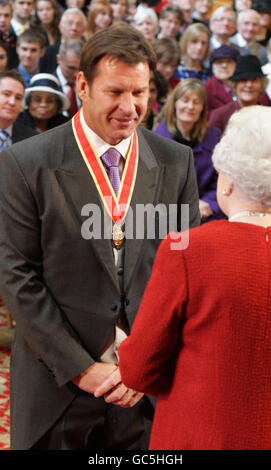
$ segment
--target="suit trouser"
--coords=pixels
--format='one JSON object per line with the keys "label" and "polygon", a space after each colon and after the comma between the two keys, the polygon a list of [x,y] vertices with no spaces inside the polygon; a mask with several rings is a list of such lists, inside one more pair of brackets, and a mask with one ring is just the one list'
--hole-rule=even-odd
{"label": "suit trouser", "polygon": [[84,392],[80,392],[57,422],[31,449],[36,450],[134,450],[144,450],[148,449],[149,441],[154,409],[148,398],[144,396],[133,408],[123,408],[119,406],[106,403],[103,398],[97,398]]}

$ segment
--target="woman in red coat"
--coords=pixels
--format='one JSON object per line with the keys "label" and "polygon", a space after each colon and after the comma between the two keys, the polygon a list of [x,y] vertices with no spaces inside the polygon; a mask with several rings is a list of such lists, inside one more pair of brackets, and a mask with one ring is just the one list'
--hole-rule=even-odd
{"label": "woman in red coat", "polygon": [[182,250],[178,239],[168,237],[160,246],[149,283],[130,336],[119,347],[120,366],[96,392],[97,396],[103,394],[115,384],[115,391],[105,395],[106,401],[117,404],[126,387],[158,397],[150,444],[150,449],[200,449],[204,450],[271,449],[271,186],[271,134],[270,129],[271,111],[268,107],[252,106],[243,109],[233,115],[225,135],[216,148],[213,156],[214,164],[219,173],[218,188],[218,199],[222,209],[230,219],[211,222],[190,230],[188,248]]}

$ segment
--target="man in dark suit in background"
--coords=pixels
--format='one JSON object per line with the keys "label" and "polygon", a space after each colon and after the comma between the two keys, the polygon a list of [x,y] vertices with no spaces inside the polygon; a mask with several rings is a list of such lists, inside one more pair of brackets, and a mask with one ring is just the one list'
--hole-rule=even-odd
{"label": "man in dark suit in background", "polygon": [[82,40],[74,38],[75,39],[68,39],[62,42],[60,46],[59,52],[57,56],[58,66],[55,71],[55,74],[59,81],[62,91],[67,95],[70,100],[71,105],[69,110],[66,112],[67,116],[72,117],[78,110],[81,106],[81,102],[76,92],[76,78],[79,71],[80,59],[83,44]]}
{"label": "man in dark suit in background", "polygon": [[[147,110],[150,73],[155,67],[155,53],[141,33],[125,23],[119,23],[101,31],[88,41],[83,49],[77,83],[77,90],[83,106],[71,121],[3,152],[0,161],[0,292],[16,320],[16,331],[11,360],[11,449],[111,450],[147,449],[154,407],[147,397],[118,383],[118,401],[108,404],[105,397],[95,398],[95,389],[117,369],[119,344],[129,333],[147,282],[150,277],[155,254],[164,233],[159,235],[156,207],[162,209],[161,218],[168,223],[171,209],[177,209],[170,229],[178,230],[199,224],[200,220],[197,185],[191,149],[157,135],[139,126]],[[152,217],[146,228],[146,211],[151,210]],[[189,210],[184,226],[183,203]]]}
{"label": "man in dark suit in background", "polygon": [[24,95],[24,82],[19,72],[15,70],[0,72],[0,151],[13,144],[36,134],[37,132],[30,128],[15,121],[21,109],[22,102]]}
{"label": "man in dark suit in background", "polygon": [[57,61],[57,57],[61,43],[68,39],[83,39],[83,35],[86,27],[86,18],[83,12],[78,8],[70,8],[65,10],[61,17],[59,27],[61,34],[61,40],[52,45],[47,46],[46,51],[44,55],[41,60],[41,65],[44,71],[48,73],[55,73],[58,64]]}

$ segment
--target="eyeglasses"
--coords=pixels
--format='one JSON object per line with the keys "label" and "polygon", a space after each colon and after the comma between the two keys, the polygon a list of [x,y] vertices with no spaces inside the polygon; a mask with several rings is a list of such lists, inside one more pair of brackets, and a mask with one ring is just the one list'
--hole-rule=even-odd
{"label": "eyeglasses", "polygon": [[230,18],[226,17],[219,17],[221,18],[216,18],[212,20],[218,22],[228,21],[230,23],[234,24],[236,23],[235,19]]}

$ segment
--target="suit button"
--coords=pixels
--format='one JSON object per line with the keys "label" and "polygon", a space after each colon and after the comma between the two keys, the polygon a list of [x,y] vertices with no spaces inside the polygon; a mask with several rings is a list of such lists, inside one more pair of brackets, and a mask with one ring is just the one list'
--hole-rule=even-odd
{"label": "suit button", "polygon": [[124,270],[122,269],[124,268],[120,267],[117,272],[118,275],[123,275]]}
{"label": "suit button", "polygon": [[118,307],[118,306],[119,305],[115,304],[111,306],[111,311],[116,311]]}
{"label": "suit button", "polygon": [[129,299],[126,298],[125,301],[126,306],[128,306],[130,302]]}

